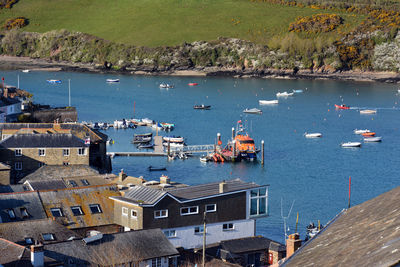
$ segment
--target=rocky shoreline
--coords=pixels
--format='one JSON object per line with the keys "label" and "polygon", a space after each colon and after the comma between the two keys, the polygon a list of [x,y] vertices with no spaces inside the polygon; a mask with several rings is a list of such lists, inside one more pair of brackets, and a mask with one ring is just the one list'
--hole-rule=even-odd
{"label": "rocky shoreline", "polygon": [[345,71],[329,72],[305,70],[299,70],[295,73],[293,70],[271,69],[269,68],[256,70],[252,69],[210,67],[172,70],[162,71],[143,68],[124,70],[117,70],[93,64],[63,62],[59,62],[42,59],[34,59],[27,57],[21,57],[0,55],[0,70],[19,70],[28,69],[31,71],[67,71],[88,72],[117,74],[146,75],[159,75],[182,76],[228,76],[236,78],[264,78],[287,79],[316,79],[354,81],[377,82],[396,83],[400,83],[400,74],[395,72],[353,71]]}

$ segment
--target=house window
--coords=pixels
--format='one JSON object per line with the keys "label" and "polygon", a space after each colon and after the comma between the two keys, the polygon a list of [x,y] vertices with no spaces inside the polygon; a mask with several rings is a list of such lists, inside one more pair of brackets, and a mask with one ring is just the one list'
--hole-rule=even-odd
{"label": "house window", "polygon": [[66,148],[68,149],[63,149],[63,156],[69,156],[70,154],[70,149]]}
{"label": "house window", "polygon": [[85,155],[86,153],[86,149],[84,148],[79,148],[78,151],[78,155]]}
{"label": "house window", "polygon": [[206,212],[215,212],[216,210],[216,204],[210,204],[206,205],[206,209],[205,207]]}
{"label": "house window", "polygon": [[51,233],[43,233],[42,236],[44,241],[51,241],[55,240],[55,238],[53,234]]}
{"label": "house window", "polygon": [[78,184],[73,180],[68,180],[68,184],[72,186],[73,187],[78,187]]}
{"label": "house window", "polygon": [[71,210],[74,216],[84,215],[82,214],[84,214],[80,206],[75,206],[71,207]]}
{"label": "house window", "polygon": [[168,210],[158,210],[154,212],[154,218],[164,218],[168,217]]}
{"label": "house window", "polygon": [[91,211],[92,214],[101,213],[102,213],[102,211],[99,204],[90,204],[89,207]]}
{"label": "house window", "polygon": [[204,232],[204,226],[196,226],[194,229],[194,233],[197,234],[203,234]]}
{"label": "house window", "polygon": [[86,186],[89,186],[91,184],[87,181],[89,180],[83,179],[81,179],[82,184]]}
{"label": "house window", "polygon": [[198,214],[198,206],[193,206],[191,207],[187,207],[181,208],[181,215],[185,215]]}
{"label": "house window", "polygon": [[225,223],[227,224],[223,224],[223,231],[227,231],[234,230],[234,224],[232,223]]}
{"label": "house window", "polygon": [[22,162],[15,162],[15,170],[22,170]]}
{"label": "house window", "polygon": [[45,163],[43,162],[39,162],[38,164],[39,168],[45,165]]}
{"label": "house window", "polygon": [[161,257],[157,258],[155,258],[150,261],[152,261],[151,266],[152,267],[161,267],[162,265],[161,261]]}
{"label": "house window", "polygon": [[15,213],[13,209],[8,209],[7,212],[10,219],[15,219],[16,217]]}
{"label": "house window", "polygon": [[131,212],[131,218],[136,219],[137,219],[137,211],[132,209]]}
{"label": "house window", "polygon": [[261,188],[259,189],[251,190],[250,193],[250,216],[254,216],[265,215],[267,214],[267,192],[266,188]]}
{"label": "house window", "polygon": [[50,210],[54,218],[55,217],[62,217],[63,215],[63,214],[60,208],[51,208]]}
{"label": "house window", "polygon": [[45,149],[38,149],[38,155],[41,156],[45,156]]}
{"label": "house window", "polygon": [[20,208],[20,211],[22,218],[29,218],[29,213],[28,213],[26,208]]}
{"label": "house window", "polygon": [[166,237],[171,238],[177,237],[176,236],[176,230],[165,230],[164,233],[166,236]]}
{"label": "house window", "polygon": [[25,238],[25,242],[28,246],[29,245],[33,244],[33,238],[29,237],[27,237]]}
{"label": "house window", "polygon": [[22,156],[22,149],[15,149],[15,156]]}
{"label": "house window", "polygon": [[128,208],[124,207],[122,207],[122,215],[124,216],[128,216]]}

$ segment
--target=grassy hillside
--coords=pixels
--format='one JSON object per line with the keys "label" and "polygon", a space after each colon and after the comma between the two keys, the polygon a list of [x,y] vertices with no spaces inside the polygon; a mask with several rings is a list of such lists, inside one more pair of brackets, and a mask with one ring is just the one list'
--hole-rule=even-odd
{"label": "grassy hillside", "polygon": [[[343,32],[349,31],[360,23],[364,16],[352,13],[342,13],[333,11],[289,6],[246,0],[112,0],[21,0],[11,9],[0,9],[0,23],[3,24],[6,19],[21,16],[27,17],[31,23],[22,30],[36,32],[45,32],[56,29],[63,29],[88,33],[108,40],[123,43],[151,47],[169,45],[174,45],[201,40],[214,40],[220,37],[233,37],[264,44],[273,36],[287,34],[289,24],[299,16],[307,16],[319,13],[336,13],[344,19],[344,24],[337,30]],[[335,37],[337,31],[326,34]]]}

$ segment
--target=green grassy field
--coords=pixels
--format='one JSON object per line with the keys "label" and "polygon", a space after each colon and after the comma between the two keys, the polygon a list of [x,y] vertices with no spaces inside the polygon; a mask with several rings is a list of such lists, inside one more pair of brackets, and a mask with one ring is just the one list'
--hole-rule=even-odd
{"label": "green grassy field", "polygon": [[[290,7],[265,3],[254,3],[247,0],[50,0],[22,0],[10,10],[0,10],[0,23],[4,23],[6,19],[19,16],[24,16],[30,20],[30,24],[24,28],[25,31],[44,32],[56,29],[64,29],[88,33],[112,41],[144,46],[156,46],[173,45],[200,40],[214,40],[220,37],[234,37],[261,43],[265,43],[271,36],[287,34],[289,23],[294,21],[296,17],[329,12],[324,10],[316,10],[309,8]],[[345,19],[341,30],[348,30],[359,24],[364,17],[360,15],[337,13]]]}

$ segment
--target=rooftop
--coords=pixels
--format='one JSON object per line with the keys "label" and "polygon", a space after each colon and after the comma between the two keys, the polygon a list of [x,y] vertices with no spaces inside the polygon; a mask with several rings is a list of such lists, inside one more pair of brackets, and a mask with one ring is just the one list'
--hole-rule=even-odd
{"label": "rooftop", "polygon": [[368,201],[344,211],[332,222],[325,227],[322,232],[306,243],[285,262],[283,266],[394,266],[400,263],[400,210],[399,206],[400,194],[400,186],[394,189]]}
{"label": "rooftop", "polygon": [[67,177],[75,177],[94,176],[99,175],[99,172],[95,169],[89,166],[85,165],[70,165],[66,166],[56,165],[44,165],[34,172],[28,175],[20,181],[22,183],[28,180],[31,181],[45,181],[55,179],[59,179]]}
{"label": "rooftop", "polygon": [[85,142],[82,140],[71,134],[62,134],[56,133],[58,134],[16,134],[4,139],[0,143],[0,147],[9,148],[51,148],[56,147],[60,148],[71,147],[86,147]]}

